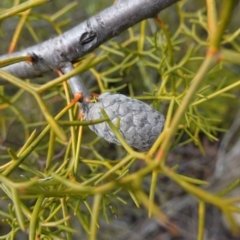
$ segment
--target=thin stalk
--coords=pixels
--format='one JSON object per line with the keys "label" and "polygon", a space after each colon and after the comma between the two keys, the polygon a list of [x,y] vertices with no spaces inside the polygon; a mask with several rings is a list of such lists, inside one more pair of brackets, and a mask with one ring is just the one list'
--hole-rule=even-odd
{"label": "thin stalk", "polygon": [[218,26],[217,20],[217,16],[215,0],[206,0],[208,15],[207,14],[208,20],[208,33],[210,40],[210,42],[214,42],[214,39],[216,35],[217,31],[217,24]]}
{"label": "thin stalk", "polygon": [[176,131],[180,122],[190,103],[194,95],[199,88],[200,85],[202,81],[207,73],[211,68],[214,62],[214,60],[212,56],[207,55],[204,61],[198,71],[195,78],[193,79],[192,84],[191,84],[187,93],[173,118],[170,128],[164,130],[163,133],[166,133],[165,138],[155,159],[159,162],[166,157],[166,155],[170,147],[171,139]]}
{"label": "thin stalk", "polygon": [[230,90],[235,88],[240,85],[240,80],[224,88],[209,95],[204,98],[203,98],[192,103],[191,106],[195,106],[200,104],[208,100],[220,95],[221,94],[226,92]]}
{"label": "thin stalk", "polygon": [[[61,202],[63,217],[64,221],[62,222],[64,223],[66,227],[70,228],[70,224],[69,220],[70,218],[67,206],[67,203],[65,198],[61,198],[60,200]],[[71,235],[69,231],[66,231],[67,240],[72,240],[72,233]]]}
{"label": "thin stalk", "polygon": [[[222,11],[219,20],[220,18],[220,22],[218,26],[217,31],[213,37],[214,38],[210,39],[210,45],[213,52],[218,50],[220,48],[220,44],[222,36],[231,17],[235,6],[239,0],[229,0],[227,1],[223,1],[221,8]],[[211,13],[208,14],[208,19],[210,18],[209,14],[213,14]]]}
{"label": "thin stalk", "polygon": [[31,220],[30,222],[29,233],[29,240],[34,240],[36,239],[36,235],[37,227],[39,219],[39,213],[41,209],[42,204],[44,199],[44,196],[42,195],[40,196],[39,196],[37,201],[34,207]]}
{"label": "thin stalk", "polygon": [[16,6],[9,9],[5,11],[0,14],[0,22],[5,19],[16,15],[19,14],[19,13],[34,7],[48,2],[50,0],[33,0],[31,1],[27,1]]}
{"label": "thin stalk", "polygon": [[92,212],[93,214],[91,220],[90,231],[89,240],[96,240],[97,238],[97,230],[98,220],[100,209],[100,205],[102,197],[102,195],[100,194],[96,194],[94,197],[93,208]]}
{"label": "thin stalk", "polygon": [[77,143],[75,156],[74,167],[74,174],[77,174],[79,166],[79,164],[81,149],[82,138],[83,130],[83,126],[79,126],[78,130]]}
{"label": "thin stalk", "polygon": [[204,232],[205,216],[205,203],[201,201],[199,202],[198,215],[199,215],[198,218],[198,236],[197,240],[204,240]]}
{"label": "thin stalk", "polygon": [[20,35],[25,23],[26,23],[28,17],[31,11],[31,9],[26,10],[28,11],[23,12],[21,18],[15,31],[11,42],[9,48],[8,53],[12,53],[14,50],[16,46],[19,39]]}
{"label": "thin stalk", "polygon": [[[3,176],[7,176],[12,173],[12,171],[20,165],[33,150],[37,147],[39,143],[43,138],[49,131],[51,128],[49,124],[39,135],[29,146],[18,158],[18,160],[14,161],[12,161],[12,164],[5,170],[2,173]],[[76,102],[73,101],[60,112],[55,118],[57,120],[61,117],[67,112],[69,108],[73,107]]]}

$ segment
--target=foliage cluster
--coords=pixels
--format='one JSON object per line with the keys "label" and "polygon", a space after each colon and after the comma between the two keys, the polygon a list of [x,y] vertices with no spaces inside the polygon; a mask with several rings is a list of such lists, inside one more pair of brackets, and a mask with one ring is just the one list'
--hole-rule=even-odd
{"label": "foliage cluster", "polygon": [[[8,207],[0,212],[3,221],[10,226],[9,232],[0,239],[13,239],[19,231],[29,231],[29,239],[65,239],[73,239],[73,233],[77,231],[71,225],[72,218],[76,218],[91,240],[96,239],[99,215],[102,214],[106,220],[116,214],[111,204],[117,201],[127,203],[121,196],[122,192],[130,194],[127,201],[133,201],[138,208],[141,204],[149,211],[149,216],[153,215],[175,235],[178,230],[154,202],[157,179],[159,175],[167,176],[199,201],[199,220],[198,240],[203,239],[205,204],[210,203],[221,209],[229,221],[233,233],[240,231],[230,213],[240,211],[234,204],[236,200],[213,194],[200,189],[207,182],[178,174],[177,167],[169,168],[165,160],[169,151],[176,146],[188,144],[192,142],[204,153],[200,136],[205,135],[212,141],[218,141],[218,134],[225,131],[234,115],[229,113],[237,110],[240,79],[235,70],[240,63],[240,53],[239,30],[225,31],[236,2],[232,0],[222,2],[221,10],[219,14],[213,0],[206,0],[206,6],[198,9],[191,9],[189,1],[185,0],[178,3],[168,11],[177,16],[177,23],[172,24],[158,18],[144,21],[130,29],[119,37],[111,40],[76,64],[76,70],[78,74],[82,73],[86,83],[92,92],[121,92],[143,101],[149,101],[154,108],[164,113],[167,119],[164,130],[148,153],[136,152],[125,143],[123,138],[119,137],[123,147],[112,146],[97,137],[87,129],[88,121],[78,120],[78,106],[71,96],[65,76],[54,78],[41,85],[34,80],[22,80],[0,70],[0,77],[9,83],[0,86],[0,141],[1,167],[0,165],[1,197],[8,203]],[[38,31],[32,24],[34,19],[47,21],[59,35],[63,26],[69,22],[68,11],[75,7],[76,2],[71,2],[54,14],[45,15],[34,11],[34,6],[46,3],[46,0],[30,0],[22,3],[18,1],[7,2],[6,9],[2,8],[0,14],[0,22],[4,22],[6,18],[17,16],[18,21],[9,48],[9,52],[15,51],[16,45],[24,36],[26,29],[35,42],[39,42]],[[151,174],[151,183],[149,197],[142,187],[142,180]],[[131,168],[138,160],[144,163],[142,168],[132,172]],[[112,131],[119,135],[115,126],[109,121]],[[0,63],[1,68],[15,59]]]}

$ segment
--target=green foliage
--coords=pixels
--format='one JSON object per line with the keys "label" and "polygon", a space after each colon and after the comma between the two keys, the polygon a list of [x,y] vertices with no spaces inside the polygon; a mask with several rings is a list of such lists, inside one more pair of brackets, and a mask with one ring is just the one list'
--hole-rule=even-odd
{"label": "green foliage", "polygon": [[[144,101],[150,101],[153,107],[165,113],[166,119],[165,129],[148,153],[139,153],[130,148],[107,117],[101,121],[107,121],[123,146],[111,150],[106,142],[100,139],[90,132],[86,126],[92,123],[82,120],[78,121],[78,109],[76,101],[71,101],[71,96],[66,81],[70,74],[40,84],[32,80],[22,80],[0,70],[0,77],[9,82],[11,87],[3,84],[0,88],[0,115],[1,165],[0,169],[1,197],[9,203],[8,208],[0,212],[3,221],[11,227],[10,232],[0,239],[14,239],[16,232],[29,230],[29,239],[71,239],[75,230],[71,225],[71,219],[76,218],[91,240],[96,239],[99,215],[103,215],[106,220],[116,213],[111,204],[115,202],[127,203],[120,194],[127,193],[136,206],[143,205],[149,212],[149,216],[155,215],[172,233],[176,233],[177,229],[153,202],[158,174],[169,177],[190,194],[199,199],[199,231],[198,240],[203,239],[205,204],[210,203],[221,209],[230,221],[233,233],[239,231],[229,212],[240,210],[222,196],[209,193],[196,186],[206,184],[206,182],[177,174],[176,168],[170,169],[165,162],[166,156],[171,148],[193,142],[203,152],[200,136],[204,134],[212,141],[218,141],[217,135],[229,127],[229,121],[235,116],[227,113],[236,111],[239,100],[235,97],[239,93],[240,77],[231,70],[240,62],[238,31],[232,32],[224,32],[225,26],[232,12],[233,1],[228,0],[222,14],[217,18],[216,7],[211,5],[212,1],[207,1],[207,7],[188,10],[188,1],[182,1],[173,8],[166,10],[178,17],[177,23],[170,27],[170,22],[163,23],[161,19],[143,21],[137,26],[131,28],[121,36],[108,42],[76,64],[76,68],[72,74],[87,72],[83,77],[93,86],[90,91],[101,92],[121,92]],[[0,11],[0,21],[9,16],[18,15],[18,22],[9,50],[14,51],[17,42],[23,38],[22,31],[26,29],[36,42],[42,41],[38,37],[38,30],[31,25],[33,18],[42,19],[51,24],[57,33],[62,33],[61,27],[69,22],[67,18],[57,21],[76,5],[74,1],[51,16],[34,12],[33,1],[27,1],[31,5],[23,14],[15,9],[24,9],[19,6]],[[152,173],[149,198],[142,188],[142,180]],[[144,161],[144,167],[132,173],[130,169],[137,161]],[[7,62],[0,62],[1,67],[12,63],[26,59],[12,59]],[[47,1],[37,1],[42,4]],[[221,22],[219,28],[216,22]]]}

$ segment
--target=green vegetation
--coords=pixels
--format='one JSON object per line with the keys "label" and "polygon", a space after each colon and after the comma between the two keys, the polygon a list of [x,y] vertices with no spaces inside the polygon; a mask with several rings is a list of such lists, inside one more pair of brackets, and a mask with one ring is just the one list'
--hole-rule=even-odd
{"label": "green vegetation", "polygon": [[[181,175],[177,172],[177,162],[174,168],[169,168],[166,158],[173,147],[194,143],[204,155],[201,135],[205,136],[211,141],[218,141],[218,135],[227,130],[239,106],[238,96],[240,83],[238,66],[240,62],[240,53],[239,30],[234,27],[234,9],[236,0],[221,1],[221,7],[215,6],[214,0],[200,1],[194,9],[189,2],[184,0],[159,15],[160,19],[147,20],[131,28],[119,37],[108,42],[76,64],[76,71],[82,74],[84,80],[92,92],[120,92],[143,101],[147,101],[166,116],[166,122],[164,130],[148,153],[137,152],[129,147],[120,136],[119,140],[124,147],[112,146],[97,137],[87,128],[88,122],[79,119],[78,106],[72,97],[66,81],[66,75],[57,78],[46,76],[41,80],[21,80],[0,69],[0,77],[9,83],[0,86],[0,163],[1,199],[8,203],[8,208],[0,211],[2,221],[11,227],[9,232],[0,239],[12,239],[20,231],[29,231],[29,239],[73,239],[73,233],[77,231],[70,223],[74,217],[89,236],[89,240],[96,240],[99,216],[107,220],[117,214],[112,207],[112,203],[133,201],[137,208],[144,205],[150,216],[154,216],[174,234],[178,231],[175,226],[154,202],[156,187],[159,175],[168,177],[191,195],[197,198],[199,203],[199,225],[197,240],[203,239],[204,220],[206,204],[212,204],[221,210],[229,220],[231,231],[237,233],[239,229],[230,212],[240,212],[233,200],[206,191],[198,186],[206,185],[205,181]],[[0,11],[0,20],[2,24],[1,37],[5,43],[1,47],[2,52],[13,51],[27,46],[23,40],[29,36],[36,42],[41,42],[42,38],[46,38],[44,30],[36,27],[39,21],[50,24],[56,33],[60,34],[70,21],[69,11],[74,11],[77,2],[70,2],[55,12],[47,13],[43,5],[40,12],[33,7],[38,4],[44,4],[46,0],[28,1],[28,8],[21,8],[20,1],[3,1]],[[142,184],[145,178],[150,176],[151,180],[149,194],[144,191]],[[9,37],[4,22],[14,22],[14,33]],[[140,169],[132,172],[132,168],[137,162],[142,162]],[[92,5],[88,5],[91,14],[97,9]],[[109,123],[113,131],[118,134],[117,128],[113,124]],[[0,62],[1,67],[12,62]]]}

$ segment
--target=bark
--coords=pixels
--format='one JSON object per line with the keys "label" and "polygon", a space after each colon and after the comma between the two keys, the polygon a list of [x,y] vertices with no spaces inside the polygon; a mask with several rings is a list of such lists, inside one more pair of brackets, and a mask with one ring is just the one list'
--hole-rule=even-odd
{"label": "bark", "polygon": [[67,31],[61,35],[41,43],[25,49],[21,51],[6,55],[1,56],[0,60],[20,56],[31,55],[34,64],[31,64],[24,62],[17,63],[3,68],[2,69],[22,79],[35,77],[43,75],[45,73],[54,69],[64,69],[66,64],[73,63],[86,54],[92,51],[100,45],[110,39],[118,35],[128,28],[145,19],[156,17],[160,11],[177,2],[179,0],[118,0],[116,3],[80,24],[73,28]]}

